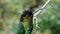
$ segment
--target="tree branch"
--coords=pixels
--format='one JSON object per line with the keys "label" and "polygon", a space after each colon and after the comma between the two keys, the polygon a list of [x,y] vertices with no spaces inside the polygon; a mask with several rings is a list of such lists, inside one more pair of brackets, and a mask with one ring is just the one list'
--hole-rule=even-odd
{"label": "tree branch", "polygon": [[35,17],[40,14],[42,10],[46,7],[51,0],[47,0],[47,1],[40,9],[35,12],[33,12],[34,15],[32,16],[36,16]]}

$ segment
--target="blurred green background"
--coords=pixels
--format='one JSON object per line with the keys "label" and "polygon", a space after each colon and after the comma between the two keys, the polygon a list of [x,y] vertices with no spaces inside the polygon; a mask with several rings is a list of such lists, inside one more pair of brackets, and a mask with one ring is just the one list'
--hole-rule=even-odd
{"label": "blurred green background", "polygon": [[[35,0],[0,0],[0,34],[14,34],[15,33],[16,28],[20,20],[20,17],[24,9],[25,9],[27,5],[29,4],[29,5],[33,5],[36,4],[36,1]],[[36,28],[35,24],[34,24],[34,27],[36,29],[36,31],[38,31],[38,33],[37,34],[39,33],[39,34],[42,33],[42,34],[60,34],[60,0],[51,0],[51,2],[47,5],[47,7],[44,9],[41,14],[39,14],[39,16],[38,16],[38,27]],[[39,2],[40,5],[39,6],[43,5],[47,0],[39,0],[43,2]],[[41,32],[39,33],[39,32]],[[37,9],[37,8],[36,9]]]}

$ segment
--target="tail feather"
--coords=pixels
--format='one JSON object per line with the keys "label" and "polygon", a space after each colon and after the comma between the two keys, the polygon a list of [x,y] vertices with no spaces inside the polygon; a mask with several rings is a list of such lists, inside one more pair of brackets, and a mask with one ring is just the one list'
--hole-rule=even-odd
{"label": "tail feather", "polygon": [[23,22],[20,22],[16,30],[15,34],[19,34],[20,31],[23,25]]}

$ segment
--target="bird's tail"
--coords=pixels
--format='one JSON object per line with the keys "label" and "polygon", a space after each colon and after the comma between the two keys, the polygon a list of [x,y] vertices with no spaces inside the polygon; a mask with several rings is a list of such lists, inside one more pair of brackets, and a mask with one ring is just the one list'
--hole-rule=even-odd
{"label": "bird's tail", "polygon": [[20,31],[23,25],[23,22],[20,22],[16,30],[15,34],[19,34]]}

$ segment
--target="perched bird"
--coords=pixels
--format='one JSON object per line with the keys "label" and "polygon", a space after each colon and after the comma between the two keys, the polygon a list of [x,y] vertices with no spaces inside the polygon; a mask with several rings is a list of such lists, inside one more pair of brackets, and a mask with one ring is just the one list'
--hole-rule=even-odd
{"label": "perched bird", "polygon": [[31,33],[33,29],[33,16],[32,7],[28,8],[28,9],[23,11],[22,16],[21,14],[20,22],[16,30],[16,33],[14,34],[31,34]]}
{"label": "perched bird", "polygon": [[33,29],[33,9],[39,6],[38,5],[37,3],[39,2],[35,0],[36,2],[36,4],[30,5],[28,5],[26,10],[24,10],[22,14],[20,20],[20,24],[19,22],[18,26],[16,30],[16,33],[14,34],[31,34],[31,33]]}

